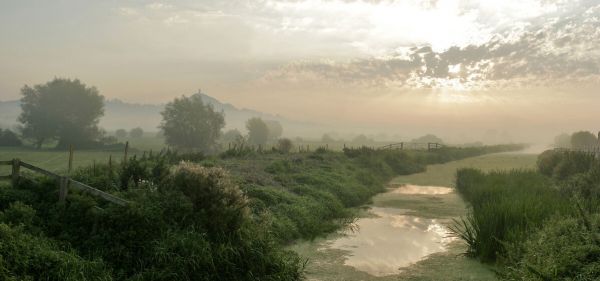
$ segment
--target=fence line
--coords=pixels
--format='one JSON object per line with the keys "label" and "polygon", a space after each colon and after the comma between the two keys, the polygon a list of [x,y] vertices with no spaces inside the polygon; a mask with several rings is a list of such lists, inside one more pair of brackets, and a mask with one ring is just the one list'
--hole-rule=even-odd
{"label": "fence line", "polygon": [[430,143],[432,142],[427,143],[407,142],[400,142],[398,143],[394,143],[386,145],[379,147],[379,149],[397,149],[404,150],[408,149],[415,150],[427,150],[429,151],[443,147],[443,144],[437,143]]}
{"label": "fence line", "polygon": [[64,202],[68,193],[69,188],[72,187],[83,192],[102,198],[112,203],[123,206],[129,204],[130,202],[106,192],[100,190],[80,182],[74,180],[67,176],[62,176],[52,172],[22,161],[17,159],[6,161],[0,161],[0,165],[8,165],[12,166],[12,172],[10,175],[0,176],[0,179],[11,179],[13,186],[16,186],[23,175],[21,175],[21,167],[51,178],[57,181],[59,185],[59,201]]}

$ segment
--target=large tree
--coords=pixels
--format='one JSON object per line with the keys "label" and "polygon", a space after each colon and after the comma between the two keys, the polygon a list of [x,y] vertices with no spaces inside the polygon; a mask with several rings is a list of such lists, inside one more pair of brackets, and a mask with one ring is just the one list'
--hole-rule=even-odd
{"label": "large tree", "polygon": [[278,139],[282,136],[283,130],[283,128],[279,121],[273,120],[266,120],[264,121],[267,126],[269,132],[268,133],[268,140],[273,141],[277,140]]}
{"label": "large tree", "polygon": [[248,143],[256,145],[263,145],[267,142],[269,135],[269,130],[267,125],[261,118],[256,117],[249,119],[246,123],[246,127],[248,131]]}
{"label": "large tree", "polygon": [[137,127],[131,130],[129,134],[131,138],[142,138],[144,134],[143,128]]}
{"label": "large tree", "polygon": [[219,137],[222,129],[225,125],[224,117],[224,113],[216,111],[211,104],[205,104],[199,95],[195,95],[190,97],[185,96],[178,98],[167,104],[162,114],[163,120],[160,126],[164,133],[166,143],[177,148],[189,151],[195,151],[210,152],[216,149],[216,141]]}
{"label": "large tree", "polygon": [[585,148],[589,146],[594,146],[598,144],[598,141],[595,135],[588,131],[578,131],[580,132],[573,133],[571,137],[571,146],[574,148]]}
{"label": "large tree", "polygon": [[25,86],[21,89],[22,98],[21,103],[22,112],[18,120],[22,125],[21,129],[24,137],[32,139],[39,149],[47,140],[58,140],[58,147],[65,147],[69,145],[84,146],[90,144],[102,135],[97,125],[104,112],[104,99],[95,87],[89,87],[77,80],[56,78],[44,84],[40,84],[33,87]]}

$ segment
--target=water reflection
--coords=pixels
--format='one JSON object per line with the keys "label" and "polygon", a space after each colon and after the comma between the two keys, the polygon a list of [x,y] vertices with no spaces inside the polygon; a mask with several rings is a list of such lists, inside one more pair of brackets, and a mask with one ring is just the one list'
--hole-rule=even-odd
{"label": "water reflection", "polygon": [[363,218],[357,221],[359,229],[346,235],[332,242],[329,246],[336,249],[341,249],[350,252],[344,264],[376,276],[382,276],[396,274],[400,272],[399,268],[407,266],[416,262],[433,253],[445,251],[447,244],[451,242],[447,229],[435,219],[426,219],[414,216],[404,215],[402,210],[391,208],[374,208],[370,209],[377,217]]}
{"label": "water reflection", "polygon": [[452,193],[453,189],[448,187],[434,186],[426,186],[406,184],[392,190],[390,193],[399,194],[409,194],[432,195],[440,195]]}

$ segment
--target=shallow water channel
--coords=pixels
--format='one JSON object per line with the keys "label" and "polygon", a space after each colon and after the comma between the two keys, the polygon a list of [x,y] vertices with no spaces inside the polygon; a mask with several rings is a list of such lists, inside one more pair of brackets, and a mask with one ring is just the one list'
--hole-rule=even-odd
{"label": "shallow water channel", "polygon": [[290,247],[308,260],[306,271],[307,279],[324,281],[339,280],[496,280],[490,269],[484,265],[463,255],[466,249],[464,243],[450,234],[448,228],[453,219],[465,215],[466,205],[451,187],[456,169],[460,167],[509,168],[530,167],[532,158],[510,155],[492,155],[469,159],[428,167],[427,172],[397,178],[390,182],[387,192],[375,196],[372,203],[366,207],[352,229],[348,229],[311,241],[302,242]]}
{"label": "shallow water channel", "polygon": [[[444,223],[434,218],[426,218],[411,214],[411,211],[397,208],[372,207],[368,211],[370,216],[357,220],[355,229],[346,231],[338,238],[332,240],[325,247],[347,251],[348,255],[343,264],[375,276],[393,275],[402,271],[401,269],[417,262],[431,254],[446,251],[449,243],[454,240]],[[445,187],[405,185],[388,191],[392,194],[398,194],[411,195],[415,194],[428,195],[448,194],[453,190]]]}

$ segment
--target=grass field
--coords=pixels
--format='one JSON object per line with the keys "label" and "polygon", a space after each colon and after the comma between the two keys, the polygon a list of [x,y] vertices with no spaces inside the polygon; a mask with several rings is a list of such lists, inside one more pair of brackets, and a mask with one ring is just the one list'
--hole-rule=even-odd
{"label": "grass field", "polygon": [[[50,150],[41,150],[18,148],[0,148],[0,160],[10,160],[16,158],[28,163],[58,173],[62,173],[66,171],[68,167],[68,161],[69,155],[68,151]],[[97,151],[91,150],[79,151],[75,150],[74,155],[73,164],[74,168],[91,165],[95,162],[98,163],[107,163],[110,157],[112,157],[113,161],[120,162],[124,155],[124,152],[120,151]],[[5,174],[10,172],[9,166],[5,166],[0,168],[0,174]],[[132,151],[129,155],[134,155],[137,153]]]}
{"label": "grass field", "polygon": [[[54,172],[63,173],[68,169],[68,151],[48,148],[44,148],[40,150],[29,147],[0,147],[0,160],[9,160],[17,158],[23,161]],[[98,163],[107,163],[111,156],[114,163],[119,162],[124,158],[124,151],[90,150],[78,150],[75,146],[74,151],[73,167],[76,168],[91,165],[95,162]],[[121,142],[129,141],[131,149],[128,154],[130,156],[143,153],[143,151],[158,151],[165,147],[163,139],[150,136],[146,136],[142,138],[125,138],[118,140]],[[6,166],[0,166],[0,175],[4,175],[10,172],[10,168]]]}

